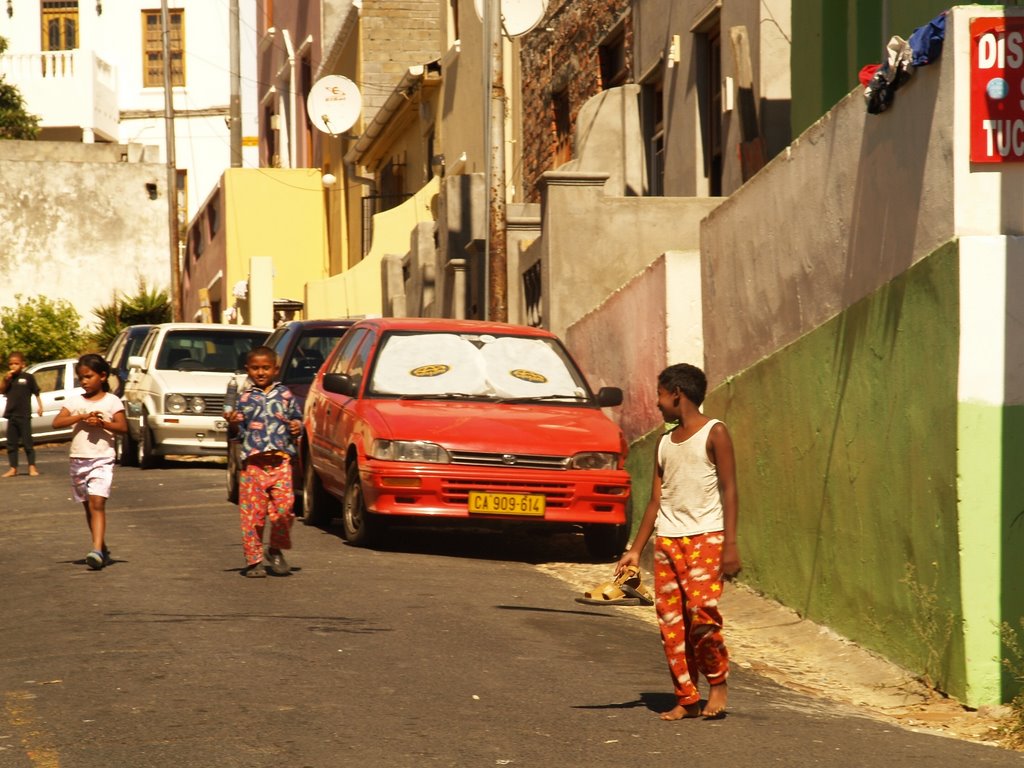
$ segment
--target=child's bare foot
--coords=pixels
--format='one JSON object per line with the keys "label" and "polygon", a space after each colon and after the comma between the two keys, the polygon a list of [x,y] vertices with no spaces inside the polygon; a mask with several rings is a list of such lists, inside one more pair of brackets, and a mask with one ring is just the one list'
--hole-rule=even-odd
{"label": "child's bare foot", "polygon": [[0,477],[5,478],[12,477],[17,475],[17,469],[12,467],[6,472],[2,475]]}
{"label": "child's bare foot", "polygon": [[726,683],[711,686],[707,703],[700,715],[706,718],[716,718],[726,715],[726,710],[728,693]]}
{"label": "child's bare foot", "polygon": [[29,476],[39,476],[39,473],[37,469],[34,465],[33,465],[29,467],[28,472]]}
{"label": "child's bare foot", "polygon": [[699,703],[695,703],[690,705],[677,705],[672,709],[660,715],[660,719],[666,721],[673,721],[681,719],[696,718],[701,716],[701,712]]}

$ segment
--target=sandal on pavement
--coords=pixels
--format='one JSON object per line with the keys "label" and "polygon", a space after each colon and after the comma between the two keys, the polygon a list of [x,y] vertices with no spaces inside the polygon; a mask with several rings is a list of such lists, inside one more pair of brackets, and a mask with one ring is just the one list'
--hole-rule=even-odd
{"label": "sandal on pavement", "polygon": [[640,569],[635,566],[627,566],[613,581],[603,583],[584,593],[584,596],[575,598],[577,603],[596,605],[653,605],[653,600],[648,589],[641,584]]}
{"label": "sandal on pavement", "polygon": [[247,578],[262,578],[266,576],[263,560],[254,564],[248,565],[241,570],[241,575]]}

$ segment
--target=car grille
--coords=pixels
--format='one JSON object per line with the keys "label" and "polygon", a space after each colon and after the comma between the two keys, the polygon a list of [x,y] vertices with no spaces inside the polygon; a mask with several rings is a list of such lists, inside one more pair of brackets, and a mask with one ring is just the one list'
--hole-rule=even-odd
{"label": "car grille", "polygon": [[568,507],[573,495],[574,485],[570,483],[558,483],[506,480],[491,478],[468,479],[458,478],[450,478],[442,480],[442,492],[445,502],[451,504],[467,504],[469,491],[504,493],[542,494],[546,497],[546,506],[550,508],[563,508]]}
{"label": "car grille", "polygon": [[567,468],[569,460],[567,457],[520,454],[511,454],[450,451],[450,457],[453,464],[476,466],[525,468],[532,469],[563,470]]}
{"label": "car grille", "polygon": [[183,413],[186,415],[195,415],[191,407],[191,403],[194,398],[202,398],[205,404],[203,415],[218,414],[222,413],[225,399],[225,394],[182,394],[189,405]]}

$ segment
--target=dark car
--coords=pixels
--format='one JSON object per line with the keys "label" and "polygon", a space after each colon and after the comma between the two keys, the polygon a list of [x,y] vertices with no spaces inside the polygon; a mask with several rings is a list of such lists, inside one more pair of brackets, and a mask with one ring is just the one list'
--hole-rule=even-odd
{"label": "dark car", "polygon": [[354,546],[378,542],[390,523],[430,521],[450,525],[529,527],[547,532],[580,531],[591,554],[601,560],[620,556],[631,528],[630,478],[624,467],[627,446],[620,428],[600,409],[622,403],[622,390],[608,386],[594,392],[556,335],[538,328],[463,320],[408,318],[381,318],[355,323],[328,358],[308,392],[304,416],[304,522],[313,525],[341,516],[345,538]]}
{"label": "dark car", "polygon": [[112,380],[110,381],[112,393],[121,398],[124,388],[124,383],[127,379],[129,371],[128,364],[129,357],[138,354],[143,342],[153,325],[148,324],[126,326],[115,336],[104,355],[111,367]]}
{"label": "dark car", "polygon": [[[311,383],[323,362],[349,327],[354,323],[354,319],[292,320],[279,327],[270,334],[265,344],[275,351],[280,369],[279,380],[290,388],[302,410]],[[230,443],[228,453],[228,466],[226,476],[227,497],[233,504],[238,502],[238,478],[241,464],[238,443]],[[301,498],[302,470],[297,467],[293,477],[297,500]],[[239,386],[243,386],[246,376],[239,376]]]}

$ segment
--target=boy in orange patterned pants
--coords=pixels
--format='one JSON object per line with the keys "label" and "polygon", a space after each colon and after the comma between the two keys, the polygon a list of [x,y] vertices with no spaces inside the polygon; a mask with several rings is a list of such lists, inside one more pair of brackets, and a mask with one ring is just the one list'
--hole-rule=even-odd
{"label": "boy in orange patterned pants", "polygon": [[[725,716],[727,701],[728,653],[722,637],[722,617],[717,608],[724,577],[735,575],[742,568],[737,543],[738,498],[736,489],[734,449],[726,425],[699,412],[707,387],[703,371],[691,365],[681,364],[667,367],[658,377],[658,406],[666,422],[678,421],[678,425],[662,437],[657,444],[651,497],[633,543],[618,562],[617,574],[630,565],[638,566],[640,554],[653,533],[656,537],[654,556],[656,605],[663,642],[677,700],[676,707],[660,715],[664,721],[695,717],[716,718]],[[711,688],[706,705],[701,709],[697,675],[704,674]]]}
{"label": "boy in orange patterned pants", "polygon": [[268,519],[272,529],[265,565],[276,575],[288,575],[290,570],[282,551],[291,547],[290,530],[293,520],[294,496],[292,478],[292,460],[295,454],[295,442],[301,431],[301,414],[290,389],[276,380],[279,371],[275,352],[261,345],[248,353],[245,366],[251,383],[239,396],[237,407],[226,414],[234,439],[241,441],[243,468],[239,480],[239,510],[246,567],[242,571],[243,576],[250,578],[265,576],[263,541],[265,525]]}

